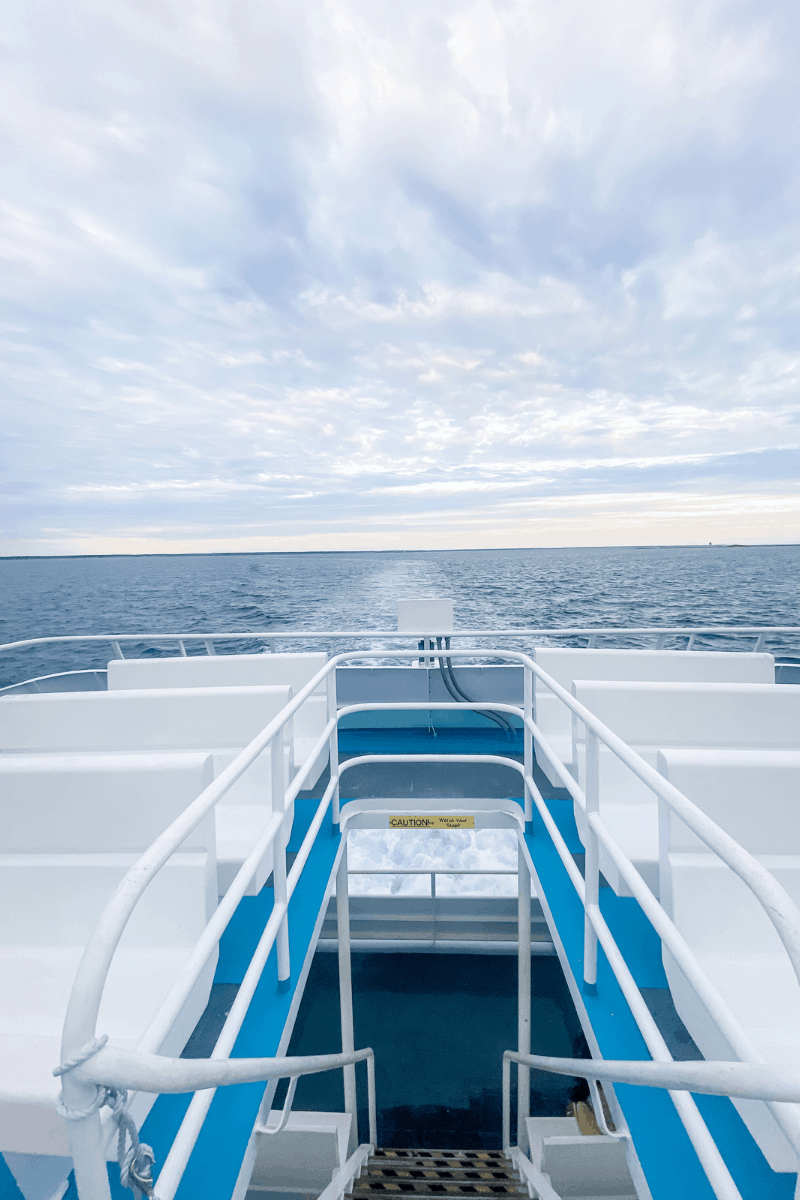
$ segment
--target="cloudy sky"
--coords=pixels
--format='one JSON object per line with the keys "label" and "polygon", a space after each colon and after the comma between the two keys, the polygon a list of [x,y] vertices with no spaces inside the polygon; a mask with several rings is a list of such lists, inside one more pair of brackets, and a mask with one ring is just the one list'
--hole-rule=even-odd
{"label": "cloudy sky", "polygon": [[3,484],[1,554],[513,546],[796,540],[796,5],[790,0],[402,0],[13,0],[2,12],[0,239]]}

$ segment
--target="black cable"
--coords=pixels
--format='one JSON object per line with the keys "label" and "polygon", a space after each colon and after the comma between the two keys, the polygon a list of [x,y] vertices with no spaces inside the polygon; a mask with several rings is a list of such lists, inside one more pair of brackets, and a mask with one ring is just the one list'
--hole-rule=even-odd
{"label": "black cable", "polygon": [[[456,680],[450,658],[439,657],[438,661],[441,675],[449,694],[458,702],[475,703],[463,690]],[[481,710],[480,714],[498,725],[504,732],[513,733],[513,727],[503,715],[486,710]],[[442,637],[437,637],[437,649],[442,651]],[[450,637],[445,637],[445,650],[450,649]]]}

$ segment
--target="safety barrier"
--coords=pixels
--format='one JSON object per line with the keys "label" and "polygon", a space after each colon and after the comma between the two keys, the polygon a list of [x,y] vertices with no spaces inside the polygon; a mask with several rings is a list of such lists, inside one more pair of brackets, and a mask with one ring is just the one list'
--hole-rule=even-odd
{"label": "safety barrier", "polygon": [[[98,1097],[107,1089],[196,1092],[156,1183],[157,1200],[172,1200],[218,1085],[294,1074],[288,1060],[231,1060],[229,1056],[270,951],[276,944],[279,981],[289,979],[288,905],[329,807],[335,827],[341,824],[339,788],[342,776],[355,766],[372,762],[484,762],[511,767],[523,776],[524,810],[516,806],[520,843],[519,895],[522,919],[524,890],[530,904],[530,884],[524,888],[523,823],[530,823],[535,804],[585,909],[585,983],[594,983],[597,945],[601,944],[654,1061],[665,1064],[673,1061],[599,909],[598,844],[611,856],[651,924],[702,995],[743,1062],[760,1062],[758,1056],[659,904],[609,834],[593,804],[593,761],[598,755],[589,754],[587,797],[555,758],[531,716],[534,677],[550,688],[587,727],[588,741],[603,742],[749,886],[767,912],[798,972],[798,914],[785,892],[759,864],[523,653],[495,649],[481,653],[474,648],[448,651],[453,658],[485,657],[521,664],[524,670],[524,706],[491,703],[437,704],[437,708],[491,710],[521,719],[524,731],[523,763],[500,755],[367,755],[339,763],[336,729],[340,718],[356,711],[427,709],[431,704],[355,704],[336,712],[336,667],[355,658],[415,659],[419,650],[354,651],[334,657],[139,859],[107,905],[79,968],[65,1020],[62,1048],[64,1106],[71,1112],[70,1131],[79,1195],[97,1200],[109,1197]],[[329,721],[285,795],[208,925],[169,996],[133,1052],[98,1044],[95,1026],[105,980],[114,951],[138,899],[163,864],[290,719],[303,702],[326,679]],[[273,845],[275,905],[210,1060],[169,1059],[156,1053],[162,1037],[217,944],[262,856]],[[574,799],[586,810],[590,836],[582,879],[533,779],[534,745],[551,760]],[[326,740],[329,745],[331,777],[291,871],[287,874],[283,836],[279,837],[285,807],[297,796]],[[719,1200],[737,1200],[738,1192],[689,1092],[679,1089],[670,1095]],[[355,1111],[355,1090],[346,1080],[359,1056],[344,1040],[347,1111]],[[797,1134],[781,1105],[771,1100],[771,1108],[786,1134],[797,1144]]]}

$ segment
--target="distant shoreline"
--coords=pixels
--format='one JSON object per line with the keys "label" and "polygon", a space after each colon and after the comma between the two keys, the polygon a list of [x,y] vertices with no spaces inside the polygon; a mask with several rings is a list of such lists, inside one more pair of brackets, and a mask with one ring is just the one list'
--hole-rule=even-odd
{"label": "distant shoreline", "polygon": [[585,546],[483,547],[479,548],[354,550],[288,550],[151,552],[147,553],[75,554],[0,555],[0,561],[36,561],[93,559],[179,558],[210,557],[331,556],[338,555],[473,554],[478,553],[554,551],[655,550],[690,549],[740,549],[757,550],[773,548],[801,548],[801,542],[785,543],[694,543]]}

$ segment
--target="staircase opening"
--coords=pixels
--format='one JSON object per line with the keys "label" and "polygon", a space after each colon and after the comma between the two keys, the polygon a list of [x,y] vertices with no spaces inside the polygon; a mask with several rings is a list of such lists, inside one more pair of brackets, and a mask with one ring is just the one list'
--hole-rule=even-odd
{"label": "staircase opening", "polygon": [[[360,952],[354,945],[352,961],[355,1044],[372,1046],[375,1052],[379,1145],[397,1147],[501,1150],[501,1063],[503,1051],[517,1045],[517,959],[510,955],[386,953]],[[539,955],[532,960],[532,1052],[568,1056],[590,1056],[557,958]],[[340,1050],[339,991],[336,956],[318,952],[313,963],[291,1039],[289,1055],[332,1053]],[[531,1071],[531,1115],[564,1116],[569,1102],[584,1096],[582,1081]],[[341,1112],[343,1107],[342,1075],[334,1072],[300,1079],[293,1110]],[[367,1089],[359,1093],[359,1127],[367,1128]],[[283,1102],[285,1083],[272,1102],[275,1109]]]}

